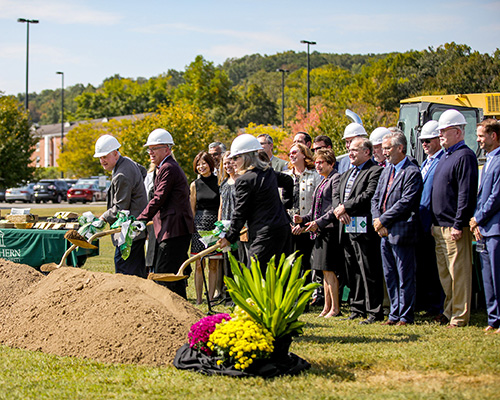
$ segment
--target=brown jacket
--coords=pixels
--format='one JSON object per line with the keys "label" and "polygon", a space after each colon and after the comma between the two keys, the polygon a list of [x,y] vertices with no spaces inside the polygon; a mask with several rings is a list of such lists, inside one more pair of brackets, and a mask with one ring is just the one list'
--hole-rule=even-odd
{"label": "brown jacket", "polygon": [[194,221],[189,199],[189,188],[186,176],[178,163],[174,160],[172,156],[167,156],[160,168],[156,170],[156,176],[154,184],[154,192],[153,197],[137,219],[149,221],[153,219],[153,225],[156,237],[158,242],[175,237],[191,234],[195,231],[194,226]]}

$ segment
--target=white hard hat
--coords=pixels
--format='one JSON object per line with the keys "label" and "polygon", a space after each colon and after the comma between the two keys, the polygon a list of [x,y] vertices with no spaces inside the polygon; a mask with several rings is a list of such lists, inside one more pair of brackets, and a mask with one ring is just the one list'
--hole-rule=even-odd
{"label": "white hard hat", "polygon": [[370,142],[371,140],[372,145],[378,145],[382,144],[383,137],[391,132],[390,130],[384,127],[379,127],[375,129],[374,129],[369,138]]}
{"label": "white hard hat", "polygon": [[431,120],[426,123],[423,126],[420,134],[419,139],[429,139],[438,138],[439,136],[438,121],[432,120]]}
{"label": "white hard hat", "polygon": [[173,139],[170,133],[164,129],[159,128],[154,130],[149,134],[148,139],[144,147],[162,144],[174,145]]}
{"label": "white hard hat", "polygon": [[121,147],[121,145],[116,138],[110,135],[103,135],[96,141],[95,148],[95,152],[94,157],[102,157],[107,155],[113,151]]}
{"label": "white hard hat", "polygon": [[438,123],[439,123],[438,128],[440,130],[453,126],[466,125],[467,123],[465,117],[458,111],[454,109],[449,109],[444,112],[440,117]]}
{"label": "white hard hat", "polygon": [[229,157],[230,159],[240,154],[247,153],[260,150],[264,150],[257,138],[249,134],[241,134],[232,141],[231,147],[231,151]]}
{"label": "white hard hat", "polygon": [[361,124],[353,122],[354,123],[351,123],[345,128],[344,133],[343,139],[351,138],[359,136],[368,136],[365,129]]}

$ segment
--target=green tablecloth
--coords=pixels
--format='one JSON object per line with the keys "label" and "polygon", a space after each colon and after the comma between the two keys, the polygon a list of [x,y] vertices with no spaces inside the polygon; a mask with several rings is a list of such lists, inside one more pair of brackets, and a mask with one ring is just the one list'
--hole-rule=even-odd
{"label": "green tablecloth", "polygon": [[[15,262],[29,265],[38,269],[41,265],[53,262],[59,263],[64,253],[71,245],[64,237],[66,230],[47,230],[25,229],[0,229],[0,258]],[[75,251],[73,251],[67,259],[66,264],[72,266],[82,266],[88,256],[95,256],[99,254],[99,249],[83,249],[79,248]],[[93,243],[98,246],[98,241]]]}

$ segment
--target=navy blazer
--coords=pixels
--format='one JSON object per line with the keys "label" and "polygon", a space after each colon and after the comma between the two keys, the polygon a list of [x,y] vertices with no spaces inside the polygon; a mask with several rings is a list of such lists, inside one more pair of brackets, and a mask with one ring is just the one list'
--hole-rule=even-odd
{"label": "navy blazer", "polygon": [[500,235],[500,152],[490,159],[487,171],[482,173],[478,196],[477,205],[474,215],[481,234],[486,237]]}
{"label": "navy blazer", "polygon": [[[327,181],[323,189],[319,213],[320,217],[316,221],[319,229],[332,228],[339,225],[334,213],[334,208],[332,207],[333,201],[333,195],[339,185],[340,175],[335,168],[326,179]],[[313,201],[311,209],[307,215],[303,217],[302,225],[308,222],[314,221],[314,211],[317,207],[317,192],[322,185],[323,181],[315,188],[313,196]]]}
{"label": "navy blazer", "polygon": [[[371,204],[371,200],[375,192],[383,168],[369,158],[363,166],[355,179],[348,198],[344,198],[346,185],[350,175],[354,168],[348,170],[341,175],[338,188],[334,194],[333,208],[335,209],[339,204],[343,204],[346,211],[350,217],[359,216],[367,217],[367,224],[368,222],[367,233],[374,232],[372,227]],[[344,224],[340,224],[341,234],[344,230]],[[354,236],[359,234],[350,234]]]}
{"label": "navy blazer", "polygon": [[386,196],[387,188],[390,176],[393,170],[394,166],[389,166],[384,169],[379,180],[376,191],[372,199],[371,204],[372,215],[373,219],[379,218],[382,225],[388,229],[388,239],[391,244],[398,245],[404,245],[413,244],[417,242],[418,213],[420,200],[422,189],[422,177],[419,168],[407,158],[399,172],[395,177],[387,195],[386,209],[383,213],[383,204]]}
{"label": "navy blazer", "polygon": [[[440,159],[443,155],[445,151],[441,151],[432,161],[428,171],[424,179],[423,176],[423,188],[420,203],[420,219],[422,227],[425,232],[430,232],[432,222],[431,199],[432,187],[434,175],[437,165]],[[421,169],[422,170],[426,165],[429,161],[428,157],[423,163]]]}

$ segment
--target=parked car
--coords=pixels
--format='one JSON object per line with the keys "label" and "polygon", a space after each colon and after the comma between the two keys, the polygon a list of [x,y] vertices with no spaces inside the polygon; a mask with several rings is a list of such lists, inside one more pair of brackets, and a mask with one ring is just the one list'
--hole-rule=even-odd
{"label": "parked car", "polygon": [[67,192],[68,203],[74,203],[80,201],[84,203],[103,200],[103,194],[100,189],[97,183],[90,181],[80,180],[70,188]]}
{"label": "parked car", "polygon": [[43,179],[35,185],[34,190],[35,203],[46,202],[51,201],[55,203],[59,203],[67,198],[68,185],[65,180],[59,179]]}
{"label": "parked car", "polygon": [[16,201],[21,201],[25,203],[32,203],[34,200],[34,187],[37,183],[31,183],[22,187],[14,188],[10,188],[5,191],[5,201],[8,203],[13,203]]}
{"label": "parked car", "polygon": [[68,186],[68,189],[71,189],[72,186],[78,182],[78,179],[63,179],[67,182]]}

